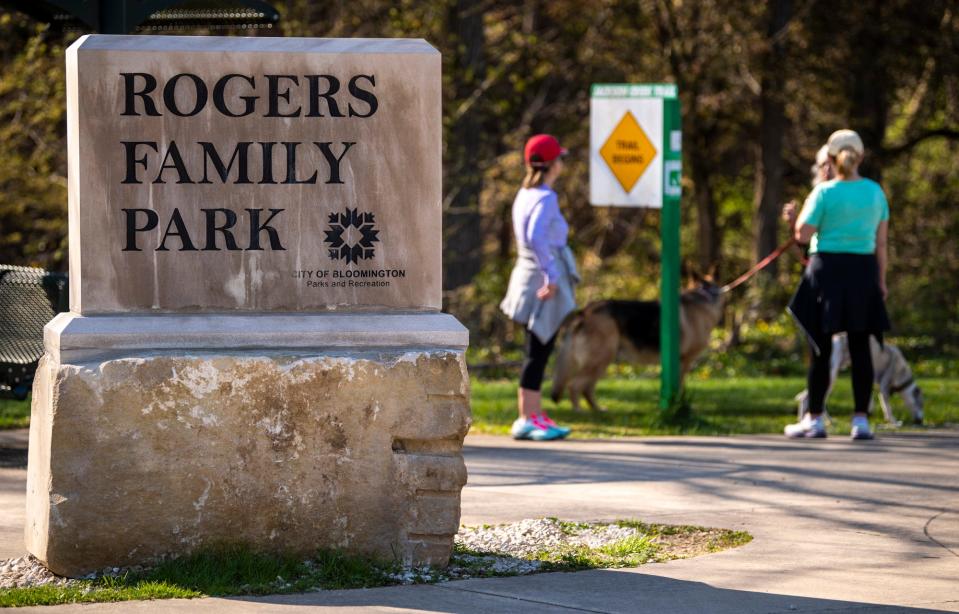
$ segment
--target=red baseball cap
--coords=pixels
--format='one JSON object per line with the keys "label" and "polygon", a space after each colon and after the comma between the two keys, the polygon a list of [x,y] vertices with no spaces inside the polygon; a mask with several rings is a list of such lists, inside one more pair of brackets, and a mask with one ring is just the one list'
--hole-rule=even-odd
{"label": "red baseball cap", "polygon": [[525,145],[524,157],[527,164],[534,167],[547,165],[555,159],[568,153],[567,149],[562,148],[557,140],[554,136],[546,134],[538,134],[530,138]]}

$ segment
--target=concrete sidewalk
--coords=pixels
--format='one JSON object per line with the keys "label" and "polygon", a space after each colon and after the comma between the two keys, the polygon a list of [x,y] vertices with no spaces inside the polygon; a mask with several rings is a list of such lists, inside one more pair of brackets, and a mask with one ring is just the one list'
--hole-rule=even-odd
{"label": "concrete sidewalk", "polygon": [[[41,608],[46,612],[297,612],[518,612],[906,612],[959,611],[959,432],[940,431],[902,435],[882,434],[877,441],[853,443],[844,438],[793,442],[777,436],[644,438],[627,440],[532,443],[492,437],[468,437],[466,455],[471,479],[463,494],[464,524],[507,522],[531,517],[552,516],[573,520],[636,518],[654,522],[687,523],[748,530],[756,539],[745,547],[716,554],[627,570],[608,570],[454,582],[441,585],[326,592],[272,597],[124,603]],[[16,497],[22,503],[25,470],[0,468],[0,545],[0,557],[12,556],[23,545],[19,534],[23,514],[13,510]]]}
{"label": "concrete sidewalk", "polygon": [[22,556],[25,552],[23,536],[24,530],[25,514],[26,475],[28,438],[29,432],[26,428],[16,430],[0,430],[0,559],[5,559]]}

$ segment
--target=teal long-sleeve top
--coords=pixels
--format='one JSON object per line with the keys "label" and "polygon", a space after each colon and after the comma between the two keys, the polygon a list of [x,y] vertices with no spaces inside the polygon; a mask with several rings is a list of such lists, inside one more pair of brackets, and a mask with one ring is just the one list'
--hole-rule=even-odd
{"label": "teal long-sleeve top", "polygon": [[818,228],[810,243],[810,253],[839,253],[870,254],[875,253],[877,228],[881,222],[889,219],[889,205],[880,184],[866,178],[848,181],[837,179],[821,183],[815,187],[806,200],[798,219],[798,225],[807,224]]}

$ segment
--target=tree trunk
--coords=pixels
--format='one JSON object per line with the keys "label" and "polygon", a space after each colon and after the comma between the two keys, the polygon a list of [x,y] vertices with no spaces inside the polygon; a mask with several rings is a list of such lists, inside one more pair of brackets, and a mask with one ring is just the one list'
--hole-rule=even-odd
{"label": "tree trunk", "polygon": [[[786,126],[784,92],[785,75],[783,69],[786,52],[784,37],[778,35],[787,24],[791,15],[791,0],[772,0],[767,5],[768,14],[767,39],[769,46],[764,55],[760,99],[761,114],[759,170],[757,174],[757,208],[755,244],[755,255],[757,261],[772,252],[777,247],[780,206],[783,198],[783,136]],[[777,263],[773,262],[765,271],[767,277],[775,277]]]}
{"label": "tree trunk", "polygon": [[[697,266],[702,273],[719,264],[721,236],[718,220],[718,211],[710,178],[714,170],[709,159],[715,126],[700,106],[702,65],[701,50],[684,48],[681,42],[684,38],[679,29],[675,3],[669,0],[659,0],[653,7],[660,43],[664,48],[669,50],[668,57],[673,78],[678,86],[684,109],[683,125],[684,141],[691,144],[683,147],[683,161],[684,169],[688,166],[693,185],[694,201],[697,220]],[[698,34],[702,7],[698,2],[689,3],[691,30]]]}
{"label": "tree trunk", "polygon": [[[451,128],[448,137],[446,188],[451,194],[446,200],[449,206],[445,212],[444,287],[449,290],[469,283],[482,266],[482,245],[481,220],[479,200],[483,185],[483,176],[478,162],[483,159],[482,119],[475,107],[461,116]],[[457,43],[454,72],[456,100],[464,100],[482,83],[485,72],[483,15],[480,4],[473,0],[458,0],[449,10],[450,29]]]}
{"label": "tree trunk", "polygon": [[704,273],[719,262],[721,239],[717,216],[717,207],[715,201],[712,184],[710,180],[711,170],[705,156],[694,153],[708,151],[706,144],[711,140],[705,135],[691,130],[697,145],[692,152],[687,153],[690,168],[690,172],[694,185],[694,199],[697,216],[697,264],[700,273]]}
{"label": "tree trunk", "polygon": [[865,8],[867,14],[854,38],[852,64],[850,72],[852,79],[850,126],[859,133],[863,140],[866,151],[866,157],[860,171],[864,175],[880,182],[882,175],[880,155],[887,124],[889,76],[882,50],[887,47],[883,28],[883,0],[871,0]]}

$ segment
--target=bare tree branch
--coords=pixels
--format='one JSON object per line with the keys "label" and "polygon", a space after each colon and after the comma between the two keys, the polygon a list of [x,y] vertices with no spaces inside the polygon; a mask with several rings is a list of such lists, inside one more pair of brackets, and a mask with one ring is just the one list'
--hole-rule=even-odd
{"label": "bare tree branch", "polygon": [[912,137],[903,143],[892,147],[883,147],[879,153],[880,157],[887,161],[911,150],[922,142],[931,138],[941,137],[951,140],[959,140],[959,129],[943,128],[927,130]]}

